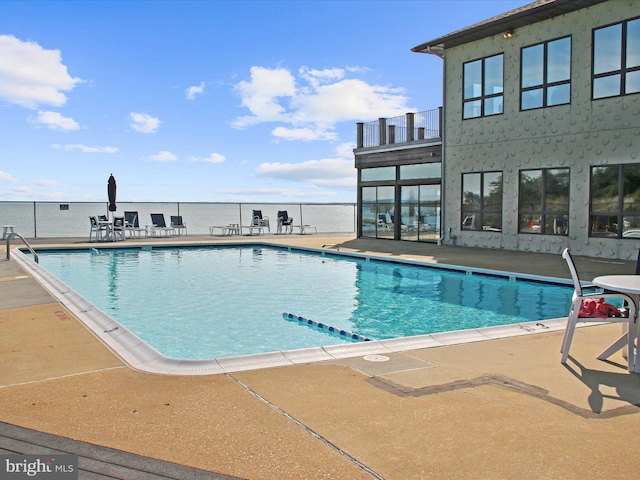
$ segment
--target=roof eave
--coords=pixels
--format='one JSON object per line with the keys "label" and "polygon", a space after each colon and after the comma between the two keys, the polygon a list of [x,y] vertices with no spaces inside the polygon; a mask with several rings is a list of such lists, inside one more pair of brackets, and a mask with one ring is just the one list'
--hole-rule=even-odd
{"label": "roof eave", "polygon": [[609,0],[541,0],[487,20],[419,45],[411,49],[414,52],[419,53],[434,54],[442,57],[446,49],[496,35],[558,16]]}

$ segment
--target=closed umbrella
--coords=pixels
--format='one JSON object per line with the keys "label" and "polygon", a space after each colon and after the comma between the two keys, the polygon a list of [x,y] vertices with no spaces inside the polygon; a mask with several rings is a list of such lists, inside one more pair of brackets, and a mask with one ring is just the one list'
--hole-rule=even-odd
{"label": "closed umbrella", "polygon": [[116,181],[112,173],[108,181],[108,198],[109,204],[108,209],[110,212],[114,212],[117,210],[116,203]]}

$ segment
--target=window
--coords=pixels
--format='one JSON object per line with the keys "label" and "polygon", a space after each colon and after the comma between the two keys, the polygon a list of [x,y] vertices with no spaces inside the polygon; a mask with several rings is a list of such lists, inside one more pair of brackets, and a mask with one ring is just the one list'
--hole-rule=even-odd
{"label": "window", "polygon": [[417,179],[434,178],[441,178],[441,162],[434,162],[432,163],[426,163],[400,166],[400,179],[403,180]]}
{"label": "window", "polygon": [[591,198],[590,203],[590,236],[621,238],[640,238],[640,164],[628,164],[597,167],[592,167],[590,185]]}
{"label": "window", "polygon": [[462,230],[477,230],[502,232],[502,172],[484,172],[482,173],[470,173],[462,175],[462,207],[461,226]]}
{"label": "window", "polygon": [[395,180],[396,176],[396,167],[390,166],[392,167],[385,167],[371,168],[361,169],[361,181],[380,181]]}
{"label": "window", "polygon": [[361,207],[362,225],[362,235],[367,237],[388,238],[394,238],[394,230],[393,226],[394,222],[395,190],[394,186],[380,186],[376,187],[362,187],[362,203]]}
{"label": "window", "polygon": [[521,52],[521,110],[526,110],[570,103],[570,93],[571,36],[523,48]]}
{"label": "window", "polygon": [[596,29],[593,30],[593,55],[592,66],[593,70],[592,87],[592,98],[597,99],[630,94],[640,92],[640,18]]}
{"label": "window", "polygon": [[413,185],[411,186],[402,186],[400,196],[401,219],[400,234],[402,240],[425,241],[437,241],[440,235],[440,206],[441,200],[440,196],[441,185]]}
{"label": "window", "polygon": [[553,235],[568,235],[569,221],[569,193],[570,177],[568,168],[551,169],[524,170],[520,172],[519,189],[519,204],[518,209],[519,233],[527,233]]}
{"label": "window", "polygon": [[503,113],[503,54],[493,56],[470,62],[464,64],[463,73],[463,95],[464,99],[463,104],[463,119],[467,119],[494,115]]}

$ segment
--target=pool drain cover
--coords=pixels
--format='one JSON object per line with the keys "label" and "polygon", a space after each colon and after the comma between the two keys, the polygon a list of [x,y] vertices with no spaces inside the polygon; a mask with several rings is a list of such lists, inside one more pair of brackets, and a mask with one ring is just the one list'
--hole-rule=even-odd
{"label": "pool drain cover", "polygon": [[386,356],[382,355],[368,355],[363,357],[364,360],[372,362],[385,362],[390,360],[390,358]]}

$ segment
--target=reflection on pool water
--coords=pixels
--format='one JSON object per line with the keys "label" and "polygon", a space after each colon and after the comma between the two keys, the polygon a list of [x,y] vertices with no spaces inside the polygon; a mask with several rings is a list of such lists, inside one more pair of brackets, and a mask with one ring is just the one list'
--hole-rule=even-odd
{"label": "reflection on pool water", "polygon": [[501,277],[423,266],[265,246],[225,246],[221,247],[139,248],[39,252],[41,265],[165,356],[184,359],[204,359],[338,344],[353,341],[327,330],[288,319],[283,314],[289,313],[365,337],[377,340],[562,317],[566,317],[574,290],[569,286]]}

